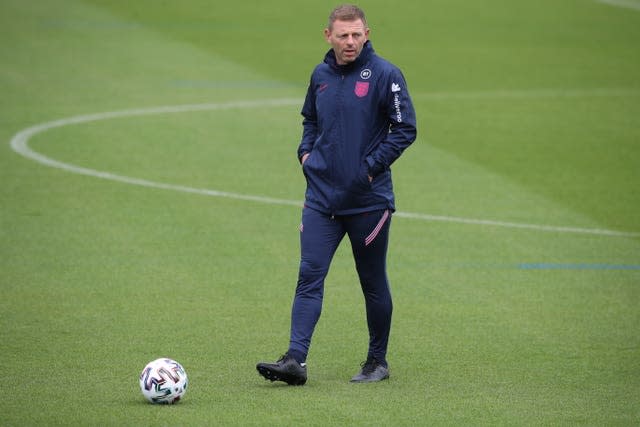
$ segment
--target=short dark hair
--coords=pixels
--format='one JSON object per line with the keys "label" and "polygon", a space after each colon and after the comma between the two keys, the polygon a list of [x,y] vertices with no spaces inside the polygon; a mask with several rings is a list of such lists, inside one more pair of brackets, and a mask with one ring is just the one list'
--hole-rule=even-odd
{"label": "short dark hair", "polygon": [[357,6],[352,4],[344,4],[338,6],[334,8],[329,17],[328,24],[328,28],[331,29],[333,24],[336,20],[347,21],[355,21],[359,19],[363,22],[364,26],[367,27],[367,24],[365,16],[364,11]]}

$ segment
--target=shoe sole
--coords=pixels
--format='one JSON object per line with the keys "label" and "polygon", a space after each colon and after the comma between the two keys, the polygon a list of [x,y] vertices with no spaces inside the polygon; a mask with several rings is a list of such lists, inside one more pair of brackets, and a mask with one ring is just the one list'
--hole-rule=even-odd
{"label": "shoe sole", "polygon": [[370,383],[383,381],[389,379],[389,375],[388,375],[381,378],[371,379],[364,379],[360,380],[354,379],[353,378],[349,381],[352,383]]}
{"label": "shoe sole", "polygon": [[370,373],[369,375],[365,375],[361,373],[351,378],[350,382],[355,383],[365,383],[378,382],[389,379],[390,375],[389,370],[381,367],[378,367],[375,371]]}
{"label": "shoe sole", "polygon": [[272,382],[281,381],[293,386],[300,386],[306,384],[306,378],[302,378],[289,374],[278,372],[265,366],[258,365],[256,368],[259,374],[268,380]]}

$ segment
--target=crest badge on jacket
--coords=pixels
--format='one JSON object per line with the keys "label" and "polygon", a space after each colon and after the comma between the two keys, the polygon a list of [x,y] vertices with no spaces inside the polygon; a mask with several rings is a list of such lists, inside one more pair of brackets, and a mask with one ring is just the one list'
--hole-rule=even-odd
{"label": "crest badge on jacket", "polygon": [[369,82],[366,82],[356,81],[354,92],[355,92],[356,96],[361,97],[361,98],[366,96],[368,92],[369,88]]}

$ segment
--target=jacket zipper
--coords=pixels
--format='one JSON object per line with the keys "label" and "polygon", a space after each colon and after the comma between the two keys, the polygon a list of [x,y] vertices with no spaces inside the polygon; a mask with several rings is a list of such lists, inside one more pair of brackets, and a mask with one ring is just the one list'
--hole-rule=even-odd
{"label": "jacket zipper", "polygon": [[[341,124],[341,113],[343,109],[344,103],[344,94],[345,74],[341,71],[337,94],[336,101],[337,99],[336,108],[336,122],[339,126],[337,130],[338,137],[342,131]],[[335,219],[335,210],[336,188],[332,188],[331,213],[331,219]],[[331,176],[332,180],[336,176],[335,167],[335,161],[331,168]],[[336,148],[334,143],[332,145],[334,153],[331,154],[335,155]]]}

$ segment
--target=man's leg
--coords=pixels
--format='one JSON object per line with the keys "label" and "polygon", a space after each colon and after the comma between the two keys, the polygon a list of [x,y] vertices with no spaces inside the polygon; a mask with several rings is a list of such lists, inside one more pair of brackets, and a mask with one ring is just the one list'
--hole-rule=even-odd
{"label": "man's leg", "polygon": [[309,208],[303,208],[302,221],[300,228],[301,256],[298,281],[292,308],[290,341],[289,354],[301,363],[305,362],[314,330],[321,314],[324,286],[324,281],[329,269],[330,263],[337,248],[345,233],[342,223],[338,220]]}
{"label": "man's leg", "polygon": [[390,331],[393,305],[386,270],[386,262],[391,216],[391,211],[385,210],[353,216],[348,223],[348,231],[356,266],[365,300],[367,320],[370,338],[367,361],[374,359],[386,368],[387,367],[386,356],[388,342]]}
{"label": "man's leg", "polygon": [[292,308],[290,346],[286,354],[274,363],[260,362],[256,367],[261,376],[271,381],[283,381],[290,385],[302,385],[306,383],[307,377],[306,359],[314,329],[321,313],[323,296],[324,280],[327,274],[331,260],[345,232],[340,221],[306,207],[302,214],[302,222],[300,227],[301,257],[299,276]]}

